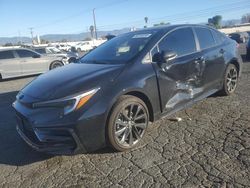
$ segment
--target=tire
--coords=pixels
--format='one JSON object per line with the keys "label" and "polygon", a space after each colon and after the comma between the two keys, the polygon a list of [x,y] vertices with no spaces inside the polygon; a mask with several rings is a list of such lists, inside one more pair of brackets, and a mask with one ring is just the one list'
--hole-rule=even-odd
{"label": "tire", "polygon": [[55,61],[53,62],[52,62],[50,66],[50,70],[61,67],[64,65],[61,61]]}
{"label": "tire", "polygon": [[238,81],[238,71],[235,65],[233,64],[229,64],[226,70],[224,77],[223,83],[223,87],[221,91],[220,92],[222,95],[227,96],[228,96],[234,93],[236,89]]}
{"label": "tire", "polygon": [[71,63],[75,63],[76,62],[76,58],[74,57],[70,57],[72,58],[69,58],[68,62]]}
{"label": "tire", "polygon": [[136,97],[128,95],[123,95],[125,96],[120,97],[113,107],[111,113],[108,123],[108,137],[109,143],[115,150],[120,151],[124,151],[129,150],[135,147],[140,141],[143,137],[145,133],[148,126],[149,119],[149,115],[148,110],[144,102],[140,99]]}

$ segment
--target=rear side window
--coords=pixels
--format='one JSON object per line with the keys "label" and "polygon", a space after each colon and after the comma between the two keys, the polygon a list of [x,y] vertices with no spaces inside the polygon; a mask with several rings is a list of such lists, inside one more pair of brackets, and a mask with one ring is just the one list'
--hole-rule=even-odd
{"label": "rear side window", "polygon": [[13,52],[11,50],[9,51],[1,51],[0,54],[0,59],[9,59],[14,58]]}
{"label": "rear side window", "polygon": [[219,31],[211,30],[214,38],[217,44],[221,44],[225,39],[225,36],[221,33]]}
{"label": "rear side window", "polygon": [[18,56],[22,58],[29,57],[34,57],[32,56],[37,55],[33,52],[28,50],[18,50],[16,51],[18,55]]}
{"label": "rear side window", "polygon": [[195,30],[197,36],[199,41],[200,47],[201,49],[205,49],[213,46],[216,44],[212,34],[210,30],[210,29],[200,27],[196,27]]}
{"label": "rear side window", "polygon": [[193,32],[191,28],[181,28],[172,32],[165,37],[159,44],[159,48],[160,52],[162,51],[166,51],[170,50],[176,52],[178,56],[181,56],[186,55],[192,53],[196,51],[196,46],[194,37]]}

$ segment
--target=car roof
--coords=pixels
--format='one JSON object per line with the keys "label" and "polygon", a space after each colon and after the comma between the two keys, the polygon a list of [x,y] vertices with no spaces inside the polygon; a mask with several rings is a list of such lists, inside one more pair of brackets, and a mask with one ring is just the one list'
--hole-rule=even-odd
{"label": "car roof", "polygon": [[195,24],[179,24],[175,25],[166,25],[151,27],[138,30],[134,31],[131,31],[135,33],[144,31],[155,32],[167,32],[173,30],[177,28],[184,27],[207,27],[205,28],[216,30],[216,29],[212,27],[207,25]]}
{"label": "car roof", "polygon": [[35,52],[34,51],[34,50],[27,48],[4,48],[0,49],[0,51],[8,51],[21,50],[27,50]]}

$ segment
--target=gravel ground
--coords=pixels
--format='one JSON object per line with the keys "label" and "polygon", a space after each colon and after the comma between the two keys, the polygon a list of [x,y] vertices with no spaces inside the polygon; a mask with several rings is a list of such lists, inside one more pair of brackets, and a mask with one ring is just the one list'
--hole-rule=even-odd
{"label": "gravel ground", "polygon": [[189,109],[180,112],[174,115],[183,119],[181,122],[174,122],[166,118],[160,120],[151,125],[145,138],[139,147],[132,151],[121,153],[115,153],[109,149],[105,149],[91,154],[85,154],[73,156],[52,156],[36,152],[24,143],[15,131],[15,119],[11,104],[14,100],[17,93],[24,85],[31,81],[35,77],[30,77],[6,81],[0,83],[0,187],[111,187],[232,187],[250,187],[250,62],[244,62],[243,74],[236,92],[234,95],[227,97],[219,97],[213,96],[198,103]]}

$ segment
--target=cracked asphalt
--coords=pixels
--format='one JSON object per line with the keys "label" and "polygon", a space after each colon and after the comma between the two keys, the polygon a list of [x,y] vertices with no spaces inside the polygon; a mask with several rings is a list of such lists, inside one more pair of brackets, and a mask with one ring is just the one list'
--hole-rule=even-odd
{"label": "cracked asphalt", "polygon": [[18,135],[15,129],[15,119],[11,104],[14,100],[17,93],[24,85],[34,79],[34,77],[30,77],[0,82],[0,187],[144,187],[250,187],[250,62],[244,62],[243,69],[243,73],[236,92],[233,96],[226,97],[212,96],[202,101],[187,109],[175,114],[176,117],[181,117],[183,120],[179,122],[171,121],[166,117],[150,125],[147,133],[140,146],[133,150],[123,153],[116,153],[109,149],[104,149],[95,153],[77,155],[75,156],[53,156],[36,152],[26,145]]}

